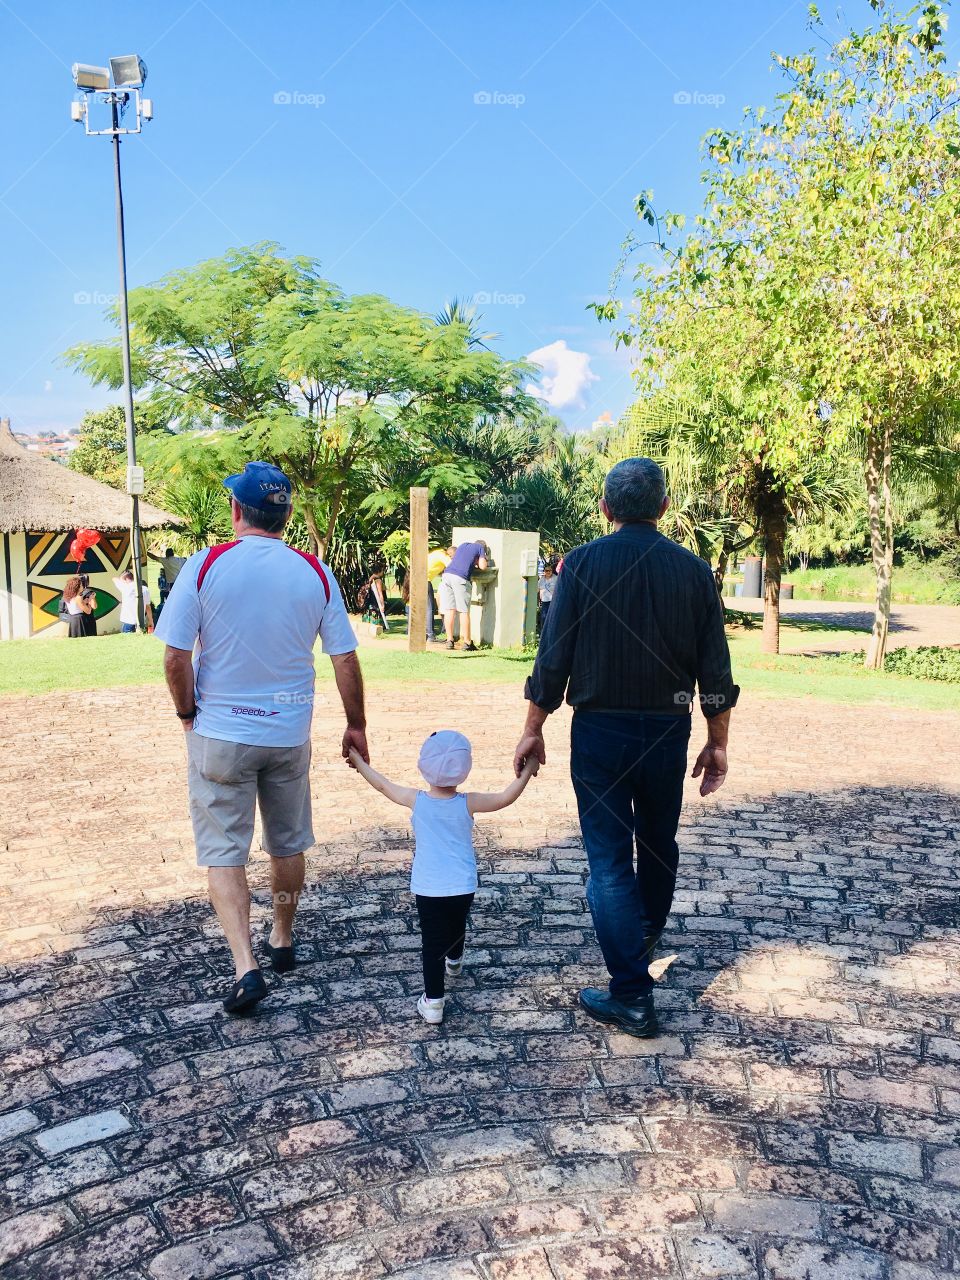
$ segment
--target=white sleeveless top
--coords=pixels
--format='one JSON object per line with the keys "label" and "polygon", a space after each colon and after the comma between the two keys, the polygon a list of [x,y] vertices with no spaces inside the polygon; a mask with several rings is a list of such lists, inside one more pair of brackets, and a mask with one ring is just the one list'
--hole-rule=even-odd
{"label": "white sleeveless top", "polygon": [[411,892],[427,897],[443,897],[473,893],[478,887],[477,865],[473,845],[473,817],[468,811],[466,793],[445,800],[419,791],[410,818],[415,837],[415,851],[411,876]]}

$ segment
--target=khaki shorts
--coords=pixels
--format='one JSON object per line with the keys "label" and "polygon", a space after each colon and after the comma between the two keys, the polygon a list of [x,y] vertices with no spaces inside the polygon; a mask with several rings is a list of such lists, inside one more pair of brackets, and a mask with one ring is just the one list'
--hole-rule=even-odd
{"label": "khaki shorts", "polygon": [[441,613],[447,613],[453,611],[463,614],[469,612],[471,591],[471,582],[456,575],[444,573],[441,578],[439,594],[439,602]]}
{"label": "khaki shorts", "polygon": [[310,780],[311,742],[295,747],[257,746],[205,737],[192,730],[187,735],[189,800],[199,866],[235,867],[247,865],[253,835],[255,810],[259,803],[262,826],[263,848],[273,857],[289,857],[303,852],[315,843],[312,827]]}

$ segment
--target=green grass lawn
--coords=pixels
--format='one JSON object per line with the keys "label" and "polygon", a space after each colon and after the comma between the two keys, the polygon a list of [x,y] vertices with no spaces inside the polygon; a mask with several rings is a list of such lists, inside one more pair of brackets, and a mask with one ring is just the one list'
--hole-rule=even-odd
{"label": "green grass lawn", "polygon": [[[760,652],[760,630],[732,632],[730,639],[735,674],[744,695],[817,699],[856,704],[874,703],[928,710],[960,710],[960,686],[887,674],[879,674],[799,655],[766,656]],[[0,694],[29,694],[162,682],[162,644],[151,636],[110,635],[75,645],[64,638],[8,642],[0,646]],[[370,644],[361,649],[361,659],[368,686],[382,682],[419,683],[522,683],[531,668],[533,653],[514,651],[482,651],[474,654],[448,653],[441,648],[418,655]],[[320,683],[331,682],[330,666],[317,651]],[[802,635],[793,636],[785,625],[783,639],[785,646],[802,640]]]}

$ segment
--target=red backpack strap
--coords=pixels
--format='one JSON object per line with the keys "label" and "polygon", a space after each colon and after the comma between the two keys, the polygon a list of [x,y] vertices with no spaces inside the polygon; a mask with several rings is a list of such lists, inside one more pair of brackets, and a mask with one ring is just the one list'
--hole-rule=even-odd
{"label": "red backpack strap", "polygon": [[208,572],[217,559],[227,551],[239,544],[238,540],[228,543],[215,545],[209,549],[199,571],[197,581],[197,590],[199,591]]}
{"label": "red backpack strap", "polygon": [[295,547],[289,547],[311,565],[319,577],[323,586],[326,602],[329,603],[331,594],[328,580],[323,568],[319,560],[314,554],[302,551]]}

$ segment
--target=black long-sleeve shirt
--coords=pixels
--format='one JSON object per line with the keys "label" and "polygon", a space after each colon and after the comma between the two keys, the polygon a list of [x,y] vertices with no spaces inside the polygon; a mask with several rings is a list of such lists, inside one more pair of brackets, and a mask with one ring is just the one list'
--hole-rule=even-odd
{"label": "black long-sleeve shirt", "polygon": [[709,717],[734,707],[740,690],[733,682],[721,602],[709,564],[658,532],[652,523],[632,523],[572,551],[564,559],[550,611],[544,625],[535,666],[525,688],[525,698],[552,712],[564,699],[577,709],[685,713],[696,699]]}

